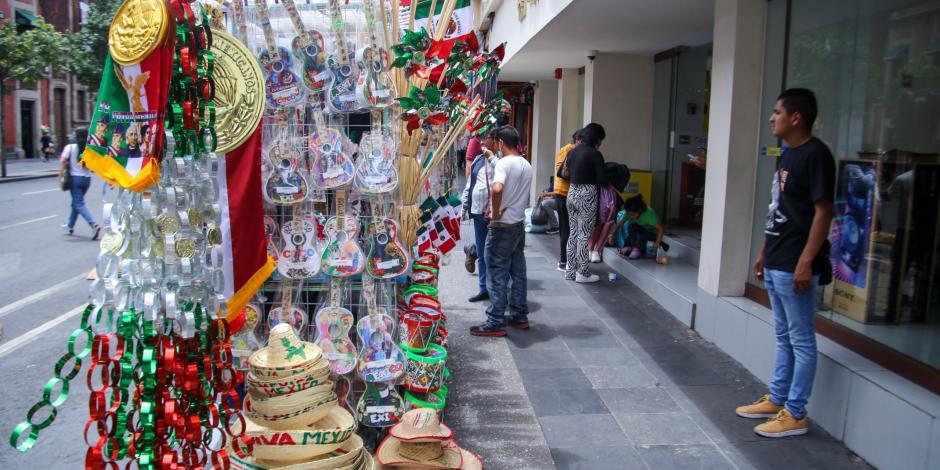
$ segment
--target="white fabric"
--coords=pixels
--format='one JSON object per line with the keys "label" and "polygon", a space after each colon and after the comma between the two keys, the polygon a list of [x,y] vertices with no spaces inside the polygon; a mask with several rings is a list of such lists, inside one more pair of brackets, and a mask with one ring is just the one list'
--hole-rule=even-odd
{"label": "white fabric", "polygon": [[462,195],[462,202],[466,202],[468,196],[470,199],[470,214],[484,214],[488,208],[490,195],[490,189],[486,181],[493,181],[495,168],[495,157],[486,161],[483,168],[480,168],[472,194],[468,194],[470,181],[469,178]]}
{"label": "white fabric", "polygon": [[503,185],[500,210],[504,210],[502,217],[498,219],[494,218],[494,222],[509,224],[514,224],[524,221],[525,217],[524,211],[528,205],[533,172],[530,163],[521,156],[504,156],[496,162],[492,184],[502,183]]}
{"label": "white fabric", "polygon": [[77,144],[69,144],[64,148],[59,160],[63,162],[67,160],[69,161],[71,176],[82,176],[91,177],[91,171],[79,164],[78,148]]}

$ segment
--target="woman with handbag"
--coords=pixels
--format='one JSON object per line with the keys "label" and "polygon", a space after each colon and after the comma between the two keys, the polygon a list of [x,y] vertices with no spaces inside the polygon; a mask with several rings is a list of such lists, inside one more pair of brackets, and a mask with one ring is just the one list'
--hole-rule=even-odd
{"label": "woman with handbag", "polygon": [[598,203],[599,189],[608,185],[603,155],[597,150],[606,135],[602,126],[592,122],[580,131],[581,143],[569,153],[565,165],[568,170],[570,184],[567,199],[570,227],[570,234],[567,246],[567,262],[565,279],[583,283],[597,282],[600,277],[589,272],[588,243],[598,217]]}
{"label": "woman with handbag", "polygon": [[570,153],[576,146],[580,144],[580,130],[573,132],[570,143],[562,147],[556,154],[555,167],[555,178],[553,181],[553,189],[555,206],[558,216],[558,224],[560,240],[560,260],[556,269],[562,272],[566,272],[567,268],[567,246],[570,233],[570,227],[567,204],[567,197],[569,189],[569,183],[568,178],[570,177],[567,165],[567,158]]}
{"label": "woman with handbag", "polygon": [[63,191],[70,191],[71,199],[71,210],[68,221],[63,227],[67,230],[68,235],[73,235],[75,222],[80,214],[93,230],[92,240],[97,240],[102,229],[94,220],[91,214],[85,205],[84,198],[91,184],[91,172],[80,163],[81,155],[85,149],[88,133],[86,128],[77,128],[75,132],[75,143],[65,146],[60,157],[61,164],[59,174],[60,185]]}

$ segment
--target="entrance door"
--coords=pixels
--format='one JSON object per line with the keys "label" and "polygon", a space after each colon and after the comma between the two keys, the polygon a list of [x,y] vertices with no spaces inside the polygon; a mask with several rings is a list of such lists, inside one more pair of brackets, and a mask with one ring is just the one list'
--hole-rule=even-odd
{"label": "entrance door", "polygon": [[21,140],[25,158],[36,158],[36,146],[34,128],[34,116],[35,102],[27,100],[20,100],[20,107]]}

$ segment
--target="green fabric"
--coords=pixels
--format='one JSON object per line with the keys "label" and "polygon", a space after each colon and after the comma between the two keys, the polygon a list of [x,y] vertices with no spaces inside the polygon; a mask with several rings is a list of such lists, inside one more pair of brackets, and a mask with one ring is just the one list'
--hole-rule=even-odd
{"label": "green fabric", "polygon": [[656,232],[656,225],[660,223],[660,219],[652,207],[647,206],[644,212],[641,213],[634,222],[638,224],[648,231]]}

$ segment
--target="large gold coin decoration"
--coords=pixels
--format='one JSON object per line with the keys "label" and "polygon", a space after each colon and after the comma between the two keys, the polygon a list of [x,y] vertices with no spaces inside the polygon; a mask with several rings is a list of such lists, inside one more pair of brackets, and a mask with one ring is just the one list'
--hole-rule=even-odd
{"label": "large gold coin decoration", "polygon": [[165,39],[170,20],[166,6],[163,0],[126,0],[118,9],[109,30],[109,50],[113,60],[122,66],[127,66],[139,63],[152,53]]}
{"label": "large gold coin decoration", "polygon": [[213,40],[212,51],[216,59],[213,74],[216,87],[215,103],[216,107],[216,130],[218,137],[216,152],[224,153],[236,148],[246,141],[256,129],[263,115],[265,94],[263,77],[261,69],[246,47],[233,37],[224,31],[213,29]]}

